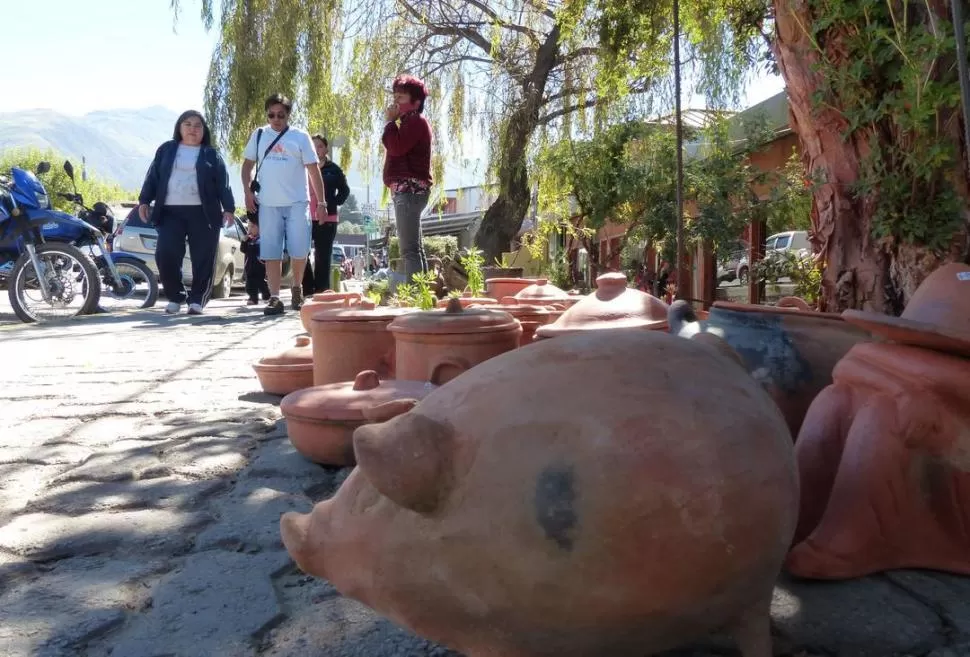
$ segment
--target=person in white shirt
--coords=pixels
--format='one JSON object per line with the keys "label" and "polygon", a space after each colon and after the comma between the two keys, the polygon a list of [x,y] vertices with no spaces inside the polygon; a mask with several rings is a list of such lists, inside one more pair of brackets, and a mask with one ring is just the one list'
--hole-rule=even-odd
{"label": "person in white shirt", "polygon": [[303,303],[302,282],[311,244],[311,216],[321,223],[327,220],[326,202],[320,201],[311,213],[307,183],[308,178],[317,199],[325,199],[324,185],[318,163],[318,159],[310,135],[306,132],[288,125],[293,103],[280,93],[266,99],[265,108],[269,124],[253,132],[243,152],[242,178],[251,233],[260,237],[260,257],[265,263],[271,298],[264,310],[265,315],[280,315],[286,310],[279,297],[281,284],[284,244],[290,259],[294,284],[291,288],[293,309],[298,310]]}

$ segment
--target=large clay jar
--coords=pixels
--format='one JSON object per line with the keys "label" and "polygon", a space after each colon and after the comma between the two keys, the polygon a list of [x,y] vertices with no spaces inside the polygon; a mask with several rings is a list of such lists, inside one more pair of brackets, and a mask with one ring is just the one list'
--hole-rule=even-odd
{"label": "large clay jar", "polygon": [[532,284],[513,295],[517,302],[533,305],[545,305],[558,304],[567,309],[584,297],[571,295],[555,285],[549,283],[547,279],[539,278],[532,282]]}
{"label": "large clay jar", "polygon": [[507,313],[482,308],[464,309],[457,299],[453,299],[445,310],[426,311],[407,314],[395,319],[388,327],[395,337],[396,378],[431,382],[441,386],[470,368],[495,356],[518,347],[522,329],[518,321]]}
{"label": "large clay jar", "polygon": [[641,329],[620,329],[556,338],[493,358],[413,404],[396,402],[371,410],[367,417],[388,421],[359,428],[353,436],[357,467],[331,499],[317,504],[310,515],[287,513],[280,519],[284,544],[302,570],[330,581],[342,594],[363,602],[400,625],[472,657],[590,657],[640,657],[673,648],[719,628],[734,632],[744,657],[771,657],[769,611],[774,585],[795,526],[798,487],[789,431],[777,407],[734,358],[705,345]]}
{"label": "large clay jar", "polygon": [[896,569],[925,569],[970,575],[970,323],[970,265],[950,264],[938,269],[921,284],[900,318],[848,310],[842,316],[897,344],[869,343],[855,345],[833,370],[833,383],[815,398],[804,421],[795,446],[801,482],[800,515],[793,548],[785,565],[791,573],[806,578],[845,579]]}
{"label": "large clay jar", "polygon": [[870,340],[866,332],[843,321],[839,315],[791,308],[719,302],[713,305],[706,320],[695,321],[696,315],[684,301],[676,301],[670,308],[670,332],[688,338],[705,333],[705,339],[722,339],[738,354],[750,374],[764,386],[785,415],[793,436],[797,435],[809,406],[821,390],[831,383],[832,371],[838,361],[857,343]]}
{"label": "large clay jar", "polygon": [[404,308],[377,308],[372,301],[363,301],[349,309],[318,311],[311,319],[313,366],[313,383],[317,386],[331,383],[352,381],[357,373],[367,370],[375,370],[381,378],[394,378],[395,348],[394,337],[386,328],[394,319],[413,310]]}
{"label": "large clay jar", "polygon": [[324,292],[315,294],[301,306],[300,313],[301,321],[305,330],[312,333],[311,320],[314,315],[319,312],[325,310],[337,310],[355,305],[361,301],[362,297],[359,293]]}
{"label": "large clay jar", "polygon": [[532,343],[536,329],[553,320],[553,314],[548,307],[514,303],[503,305],[488,305],[488,309],[506,312],[519,321],[522,327],[522,333],[520,338],[519,347]]}
{"label": "large clay jar", "polygon": [[372,370],[358,373],[354,380],[302,389],[285,396],[280,404],[280,409],[286,420],[288,436],[295,449],[312,461],[325,465],[348,466],[355,464],[352,441],[353,430],[369,422],[364,415],[365,409],[388,402],[405,399],[421,399],[436,387],[432,383],[397,380],[383,380]]}
{"label": "large clay jar", "polygon": [[641,328],[651,330],[666,330],[668,307],[663,301],[639,290],[627,287],[627,277],[621,273],[605,273],[596,278],[597,288],[595,292],[582,298],[580,302],[567,309],[555,322],[538,328],[536,332],[536,340],[592,330],[600,330],[614,328]]}
{"label": "large clay jar", "polygon": [[311,339],[307,336],[298,336],[295,340],[295,345],[278,353],[259,359],[253,366],[264,392],[277,395],[286,395],[290,393],[313,385],[313,356],[311,348]]}
{"label": "large clay jar", "polygon": [[521,278],[487,278],[485,283],[486,287],[485,295],[499,301],[508,296],[513,296],[522,290],[535,283],[535,279]]}
{"label": "large clay jar", "polygon": [[476,306],[493,305],[498,304],[496,300],[490,297],[477,297],[470,295],[472,294],[467,292],[459,297],[451,297],[438,300],[436,304],[436,308],[447,308],[452,298],[456,298],[462,307],[466,308],[474,305]]}

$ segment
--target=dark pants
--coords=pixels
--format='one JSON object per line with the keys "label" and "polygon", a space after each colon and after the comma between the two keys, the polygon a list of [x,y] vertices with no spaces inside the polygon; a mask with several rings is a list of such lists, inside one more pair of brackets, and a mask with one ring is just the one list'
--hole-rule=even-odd
{"label": "dark pants", "polygon": [[[165,296],[171,302],[205,305],[209,299],[213,282],[214,268],[221,228],[211,226],[206,219],[201,206],[164,206],[160,221],[157,227],[158,237],[155,256],[161,282]],[[192,286],[187,295],[183,283],[182,263],[185,256],[186,242],[188,242],[192,272]]]}
{"label": "dark pants", "polygon": [[394,193],[393,198],[397,233],[399,242],[400,255],[404,264],[405,282],[410,283],[414,274],[428,271],[428,266],[422,240],[422,231],[420,221],[420,216],[428,202],[429,194],[403,193]]}
{"label": "dark pants", "polygon": [[246,277],[245,286],[246,292],[250,299],[258,299],[261,294],[264,300],[268,300],[270,296],[270,292],[266,278],[266,269],[265,265],[259,258],[258,248],[246,250],[244,261],[245,279]]}
{"label": "dark pants", "polygon": [[313,258],[308,258],[302,285],[305,297],[329,289],[331,284],[331,271],[332,251],[337,229],[337,222],[329,222],[322,224],[314,222],[312,226]]}

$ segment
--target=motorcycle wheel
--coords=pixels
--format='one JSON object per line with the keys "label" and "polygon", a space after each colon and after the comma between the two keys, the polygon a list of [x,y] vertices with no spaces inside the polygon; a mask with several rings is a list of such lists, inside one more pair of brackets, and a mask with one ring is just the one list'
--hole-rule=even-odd
{"label": "motorcycle wheel", "polygon": [[[29,323],[61,319],[89,313],[97,307],[101,291],[100,279],[96,267],[89,257],[76,247],[65,243],[46,243],[35,246],[37,257],[48,269],[47,279],[51,289],[52,298],[49,302],[43,298],[37,274],[27,253],[21,253],[8,279],[8,299],[15,313],[22,322]],[[31,301],[38,304],[37,309],[30,306]]]}
{"label": "motorcycle wheel", "polygon": [[108,266],[100,258],[98,263],[102,286],[101,299],[101,307],[107,311],[126,309],[143,309],[153,307],[158,300],[159,286],[157,278],[148,266],[138,258],[121,257],[114,260],[114,264],[121,280],[115,281]]}

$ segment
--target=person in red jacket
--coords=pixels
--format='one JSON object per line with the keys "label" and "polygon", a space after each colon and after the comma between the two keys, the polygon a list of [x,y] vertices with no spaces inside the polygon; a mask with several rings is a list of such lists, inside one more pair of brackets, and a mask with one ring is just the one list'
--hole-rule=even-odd
{"label": "person in red jacket", "polygon": [[406,282],[411,282],[414,274],[427,271],[428,265],[422,241],[421,214],[427,205],[432,184],[431,164],[432,133],[430,124],[422,114],[427,90],[422,80],[409,75],[399,75],[392,84],[394,101],[385,111],[386,124],[382,139],[386,152],[383,174],[383,182],[390,190],[394,206],[397,232],[401,257],[404,263]]}

